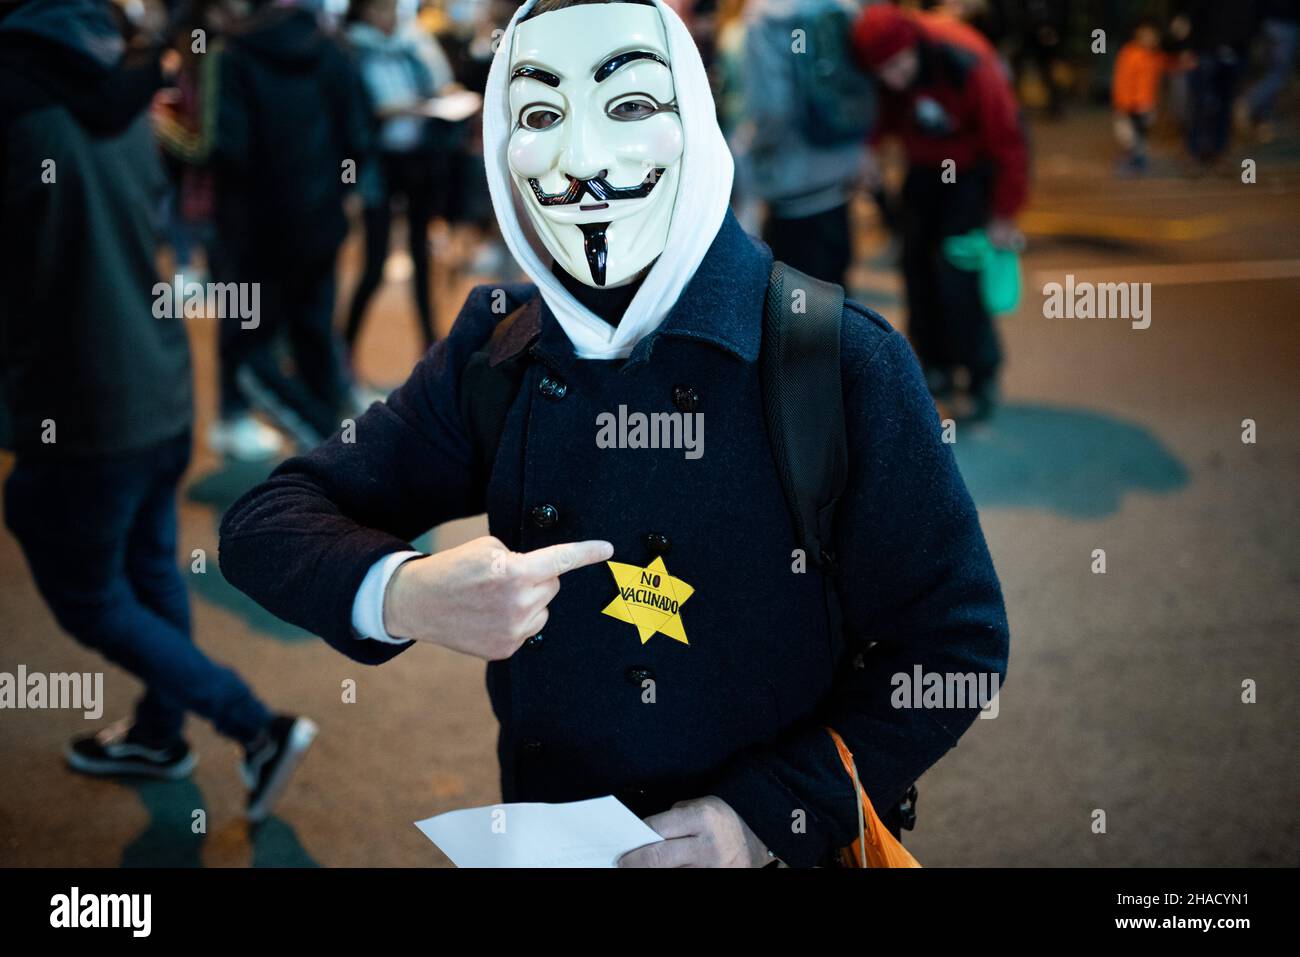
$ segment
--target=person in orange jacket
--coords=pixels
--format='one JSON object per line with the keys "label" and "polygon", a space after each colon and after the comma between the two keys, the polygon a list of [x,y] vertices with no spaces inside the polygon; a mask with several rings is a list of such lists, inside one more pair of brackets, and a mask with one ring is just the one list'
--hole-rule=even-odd
{"label": "person in orange jacket", "polygon": [[1148,167],[1147,137],[1155,115],[1161,80],[1170,63],[1168,55],[1161,50],[1161,37],[1158,25],[1151,18],[1138,22],[1133,37],[1119,50],[1112,83],[1112,104],[1115,111],[1115,129],[1117,139],[1125,152],[1120,168],[1126,172],[1143,173]]}

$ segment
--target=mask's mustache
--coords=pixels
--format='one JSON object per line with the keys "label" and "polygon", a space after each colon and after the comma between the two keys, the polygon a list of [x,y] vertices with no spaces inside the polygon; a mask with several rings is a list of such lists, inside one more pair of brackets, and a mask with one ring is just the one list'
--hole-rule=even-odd
{"label": "mask's mustache", "polygon": [[643,198],[649,194],[667,168],[653,168],[639,185],[624,187],[612,186],[604,177],[596,177],[589,179],[577,179],[569,176],[569,185],[563,192],[550,194],[544,192],[536,178],[530,178],[528,182],[538,202],[543,206],[556,206],[577,203],[586,192],[598,202],[607,202],[613,200]]}

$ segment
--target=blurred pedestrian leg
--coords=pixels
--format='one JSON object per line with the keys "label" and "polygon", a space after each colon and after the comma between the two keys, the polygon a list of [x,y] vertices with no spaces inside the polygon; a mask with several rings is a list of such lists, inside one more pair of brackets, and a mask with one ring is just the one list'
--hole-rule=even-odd
{"label": "blurred pedestrian leg", "polygon": [[1272,0],[1273,15],[1266,16],[1260,25],[1267,47],[1267,72],[1248,91],[1245,97],[1249,120],[1258,127],[1263,124],[1271,124],[1275,118],[1278,100],[1291,77],[1300,41],[1300,2],[1296,0]]}
{"label": "blurred pedestrian leg", "polygon": [[304,449],[316,445],[339,427],[349,390],[333,328],[335,286],[334,259],[303,263],[291,270],[283,266],[232,266],[218,253],[219,276],[237,275],[257,284],[259,309],[255,325],[236,316],[220,318],[221,387],[221,415],[223,427],[234,434],[213,433],[219,446],[223,438],[228,445],[220,450],[246,460],[262,458],[257,440],[249,439],[241,447],[237,430],[253,410],[264,413]]}
{"label": "blurred pedestrian leg", "polygon": [[780,217],[770,212],[764,225],[763,238],[772,250],[774,258],[817,278],[842,285],[846,284],[846,275],[852,260],[852,236],[848,202],[844,202],[826,210],[804,217]]}
{"label": "blurred pedestrian leg", "polygon": [[956,371],[966,369],[971,395],[994,386],[1001,359],[1001,349],[993,320],[984,305],[979,287],[979,273],[956,268],[942,253],[944,239],[984,227],[989,218],[991,183],[987,169],[968,170],[953,182],[944,182],[940,169],[913,166],[909,171],[903,188],[903,269],[908,310],[908,332],[934,392],[941,395],[950,391]]}
{"label": "blurred pedestrian leg", "polygon": [[431,259],[428,240],[428,231],[437,203],[436,165],[431,156],[416,154],[383,154],[379,162],[383,181],[388,191],[364,210],[365,263],[362,275],[351,300],[344,337],[349,353],[354,351],[370,300],[382,282],[388,256],[395,198],[404,198],[408,248],[413,270],[414,295],[421,334],[426,348],[434,343],[435,331],[430,286]]}
{"label": "blurred pedestrian leg", "polygon": [[176,490],[190,458],[190,434],[186,432],[161,443],[126,453],[62,460],[20,459],[5,485],[6,524],[21,545],[38,589],[61,626],[75,639],[141,679],[147,687],[136,708],[134,727],[138,741],[161,749],[179,742],[186,710],[211,720],[219,732],[247,746],[270,724],[271,714],[234,671],[212,662],[192,643],[187,589],[176,562]]}
{"label": "blurred pedestrian leg", "polygon": [[1189,108],[1187,143],[1189,152],[1194,159],[1207,164],[1217,160],[1227,148],[1231,129],[1232,107],[1238,84],[1241,66],[1240,61],[1232,50],[1225,48],[1213,54],[1199,57],[1188,78]]}

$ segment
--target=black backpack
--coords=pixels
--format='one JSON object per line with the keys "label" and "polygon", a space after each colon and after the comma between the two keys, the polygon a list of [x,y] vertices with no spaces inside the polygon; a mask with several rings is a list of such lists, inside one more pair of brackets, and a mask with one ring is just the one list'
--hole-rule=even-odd
{"label": "black backpack", "polygon": [[[760,364],[761,387],[768,435],[796,534],[796,542],[811,563],[826,573],[829,588],[835,569],[832,537],[834,512],[847,480],[847,455],[840,361],[840,335],[844,293],[841,286],[813,278],[781,262],[774,262],[765,299]],[[520,321],[528,307],[522,305],[500,321],[486,345],[470,357],[462,374],[460,408],[474,447],[477,477],[487,483],[507,414],[521,385],[538,329]],[[838,627],[838,613],[831,597],[832,627]]]}
{"label": "black backpack", "polygon": [[851,49],[852,22],[847,12],[836,7],[817,14],[805,25],[807,50],[792,57],[795,96],[801,118],[800,130],[813,146],[832,147],[854,142],[863,142],[875,124],[877,106],[875,82],[855,64]]}

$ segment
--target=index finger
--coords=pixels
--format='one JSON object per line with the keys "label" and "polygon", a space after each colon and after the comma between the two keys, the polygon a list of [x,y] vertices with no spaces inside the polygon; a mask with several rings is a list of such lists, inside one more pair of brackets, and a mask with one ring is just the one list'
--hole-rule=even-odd
{"label": "index finger", "polygon": [[557,544],[519,555],[516,563],[525,575],[539,579],[556,577],[570,571],[607,560],[613,556],[613,545],[600,539],[578,542]]}

